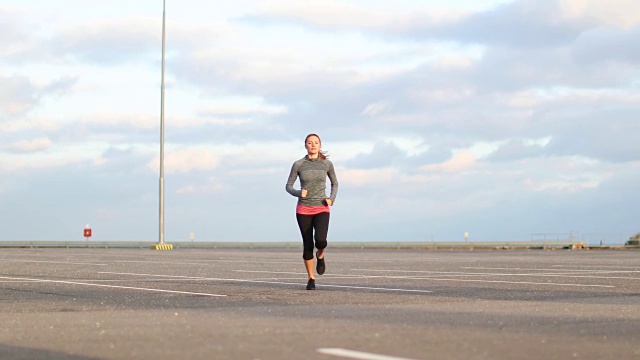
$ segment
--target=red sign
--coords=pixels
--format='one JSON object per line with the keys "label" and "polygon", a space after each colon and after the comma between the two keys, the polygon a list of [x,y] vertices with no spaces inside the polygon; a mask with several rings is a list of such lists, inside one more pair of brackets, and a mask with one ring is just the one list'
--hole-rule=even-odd
{"label": "red sign", "polygon": [[92,236],[92,229],[90,228],[85,228],[84,231],[84,237],[88,237],[87,238]]}

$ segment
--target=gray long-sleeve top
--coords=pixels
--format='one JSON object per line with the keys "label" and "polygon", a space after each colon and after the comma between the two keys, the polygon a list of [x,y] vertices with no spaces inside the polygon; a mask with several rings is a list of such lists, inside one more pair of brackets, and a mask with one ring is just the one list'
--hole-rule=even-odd
{"label": "gray long-sleeve top", "polygon": [[[327,159],[323,160],[318,157],[312,159],[307,156],[293,163],[285,188],[287,192],[293,196],[298,197],[298,204],[306,206],[321,206],[326,205],[325,200],[328,198],[335,202],[338,189],[338,182],[332,162]],[[331,184],[331,192],[329,197],[326,196],[326,179],[328,176]],[[299,176],[301,189],[294,189],[293,185]],[[303,199],[301,195],[302,188],[307,190],[307,196]]]}

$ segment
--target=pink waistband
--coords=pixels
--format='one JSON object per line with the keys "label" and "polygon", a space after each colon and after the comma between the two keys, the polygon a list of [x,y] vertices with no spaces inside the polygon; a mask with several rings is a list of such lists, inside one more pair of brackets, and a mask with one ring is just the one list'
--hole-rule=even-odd
{"label": "pink waistband", "polygon": [[328,205],[320,206],[306,206],[298,204],[297,205],[296,210],[296,214],[307,215],[315,215],[320,213],[329,212],[330,212],[330,209]]}

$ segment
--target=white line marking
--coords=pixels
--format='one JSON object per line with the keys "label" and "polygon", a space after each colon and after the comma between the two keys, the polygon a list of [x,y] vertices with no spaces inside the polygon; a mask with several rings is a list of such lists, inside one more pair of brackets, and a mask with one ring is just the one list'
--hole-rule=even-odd
{"label": "white line marking", "polygon": [[[463,282],[499,283],[514,284],[538,285],[559,286],[591,287],[598,287],[613,288],[616,286],[606,285],[593,285],[585,284],[563,283],[547,283],[535,282],[513,281],[489,280],[467,279],[462,279],[440,278],[421,276],[396,276],[374,275],[341,275],[336,274],[328,276],[322,275],[326,278],[360,278],[364,279],[369,278],[397,279],[416,280],[448,281]],[[352,271],[394,271],[392,270],[381,270],[373,269],[369,270],[365,269],[352,269]],[[267,271],[245,271],[239,270],[243,272],[269,272]],[[419,291],[417,290],[404,290],[407,291]],[[425,291],[429,293],[434,291]],[[280,273],[288,273],[286,272],[277,272]],[[339,287],[337,285],[330,285],[333,286]],[[403,270],[395,270],[399,272]],[[325,286],[330,286],[328,285],[322,285]]]}
{"label": "white line marking", "polygon": [[[610,285],[592,285],[565,283],[546,283],[527,281],[517,281],[495,280],[458,279],[442,279],[433,277],[421,276],[393,276],[376,275],[372,276],[364,276],[362,277],[381,278],[396,279],[419,280],[446,281],[471,282],[493,283],[514,284],[539,285],[558,286],[594,287],[614,288],[616,286]],[[369,269],[371,270],[363,269],[350,269],[353,271],[403,271],[401,270],[385,270]],[[410,272],[417,272],[415,271],[407,271]]]}
{"label": "white line marking", "polygon": [[320,287],[324,287],[347,288],[361,289],[376,290],[388,291],[405,292],[427,293],[431,293],[434,291],[426,290],[411,289],[391,288],[372,287],[358,286],[337,285],[325,284],[321,284],[316,286]]}
{"label": "white line marking", "polygon": [[[572,275],[575,273],[477,273],[455,272],[422,271],[398,270],[361,269],[351,269],[351,271],[385,272],[404,272],[409,273],[432,274],[437,274],[443,276],[465,276],[469,277],[474,276],[519,276],[542,277],[552,277],[575,278],[607,279],[640,280],[640,278],[617,276],[619,277],[609,276],[577,275]],[[406,277],[409,278],[422,278],[427,279],[431,277]]]}
{"label": "white line marking", "polygon": [[330,355],[338,357],[354,359],[367,360],[410,360],[412,359],[390,356],[382,355],[364,352],[344,349],[338,348],[320,348],[316,350],[322,354]]}
{"label": "white line marking", "polygon": [[[640,271],[636,270],[607,270],[585,269],[564,269],[564,271],[574,272],[581,273],[640,273]],[[555,269],[529,268],[502,268],[480,267],[461,267],[464,269],[471,269],[494,270],[506,270],[529,271],[557,271],[560,269]]]}
{"label": "white line marking", "polygon": [[295,272],[275,271],[255,270],[233,270],[234,272],[247,273],[261,273],[278,274],[297,275],[307,275],[307,273],[299,272]]}
{"label": "white line marking", "polygon": [[[195,280],[222,281],[234,282],[257,283],[295,285],[305,285],[300,283],[294,282],[270,281],[222,278],[196,277],[173,275],[142,274],[136,273],[103,272],[102,272],[98,273],[105,274],[123,275],[156,277],[173,278],[181,278]],[[316,286],[321,287],[327,287],[346,288],[361,289],[374,290],[398,292],[409,292],[428,293],[432,293],[433,291],[426,290],[408,289],[392,288],[376,287],[354,286],[340,285],[322,284]]]}
{"label": "white line marking", "polygon": [[80,265],[84,265],[103,266],[107,266],[107,264],[97,263],[79,263],[73,262],[55,261],[51,261],[31,260],[9,259],[3,259],[3,261],[12,262],[16,262],[37,263],[44,263],[59,264]]}
{"label": "white line marking", "polygon": [[[249,263],[256,264],[254,263],[267,264],[299,264],[298,262],[288,261],[259,261],[237,260],[217,260],[213,259],[211,260],[190,260],[193,262],[172,262],[173,265],[194,265],[198,266],[207,265],[213,265],[218,262],[231,263]],[[145,260],[114,260],[113,263],[138,263],[161,264],[165,264],[165,261]]]}
{"label": "white line marking", "polygon": [[594,287],[613,288],[616,286],[606,285],[580,284],[568,283],[547,283],[537,282],[515,281],[486,280],[466,279],[446,279],[427,277],[407,277],[407,279],[418,279],[438,281],[470,282],[491,283],[519,284],[534,285],[559,286],[563,286],[586,287]]}
{"label": "white line marking", "polygon": [[556,265],[551,265],[554,267],[574,267],[579,266],[585,268],[618,268],[618,269],[622,268],[627,269],[627,268],[631,269],[632,268],[637,270],[638,266],[628,266],[608,265],[572,265],[558,264]]}
{"label": "white line marking", "polygon": [[127,289],[157,292],[171,293],[191,295],[207,296],[216,297],[223,297],[228,295],[224,295],[207,293],[190,292],[169,290],[149,288],[145,288],[124,286],[111,285],[88,283],[82,282],[62,281],[58,280],[38,279],[25,278],[9,277],[0,276],[1,279],[18,280],[28,281],[35,282],[44,282],[62,284],[80,285],[87,286],[114,288]]}

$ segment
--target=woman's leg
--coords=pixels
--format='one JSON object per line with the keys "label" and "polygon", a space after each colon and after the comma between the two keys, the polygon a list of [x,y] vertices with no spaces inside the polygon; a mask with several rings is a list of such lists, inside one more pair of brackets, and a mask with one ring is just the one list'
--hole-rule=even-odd
{"label": "woman's leg", "polygon": [[296,214],[296,218],[299,226],[303,241],[303,257],[305,265],[308,275],[309,279],[314,279],[313,266],[313,260],[314,256],[313,252],[314,248],[313,229],[313,216],[306,215]]}
{"label": "woman's leg", "polygon": [[309,279],[315,279],[314,272],[314,261],[313,259],[307,260],[305,258],[304,262],[305,266],[308,276]]}
{"label": "woman's leg", "polygon": [[330,217],[330,213],[324,212],[313,216],[313,227],[315,231],[315,236],[314,234],[315,242],[315,246],[318,250],[319,257],[322,258],[324,250],[327,246],[327,239],[329,224]]}
{"label": "woman's leg", "polygon": [[328,229],[329,225],[330,213],[321,213],[314,216],[315,241],[315,245],[318,250],[317,255],[317,261],[316,270],[319,275],[324,274],[325,270],[324,253],[327,246],[327,241]]}

